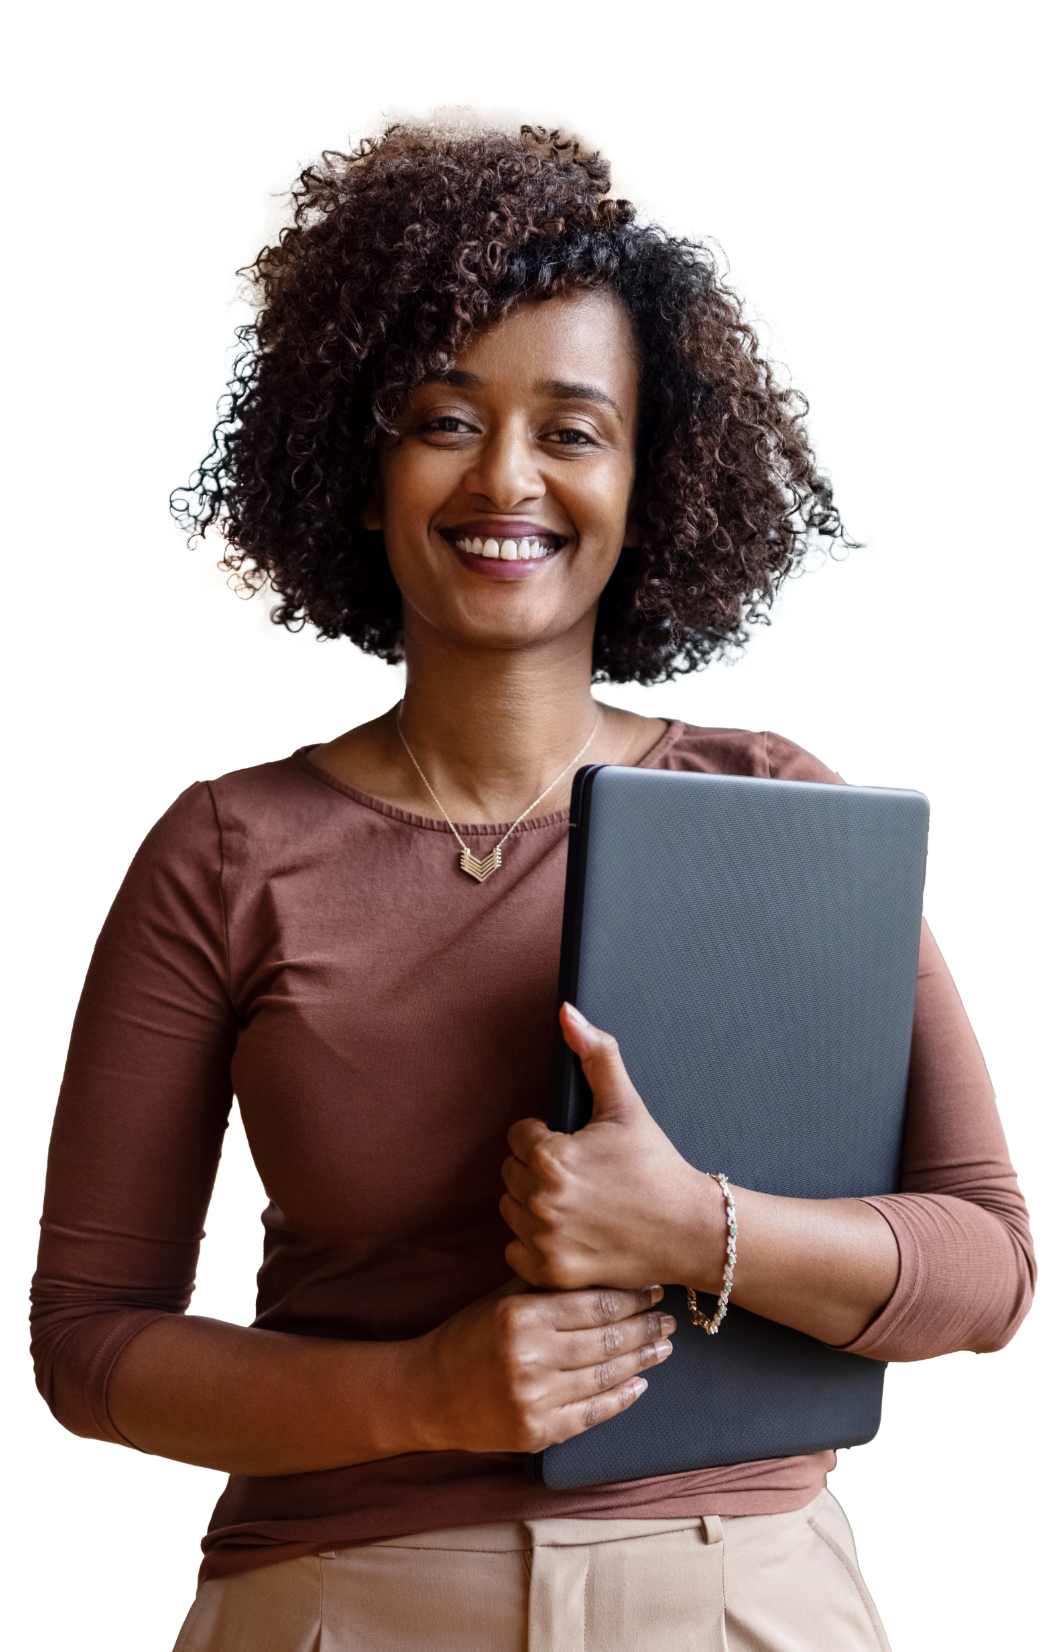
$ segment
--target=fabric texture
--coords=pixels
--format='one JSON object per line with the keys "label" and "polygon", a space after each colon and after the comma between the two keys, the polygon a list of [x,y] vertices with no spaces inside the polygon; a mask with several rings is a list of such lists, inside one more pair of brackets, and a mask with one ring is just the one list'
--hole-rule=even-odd
{"label": "fabric texture", "polygon": [[414,1535],[383,1543],[309,1557],[202,1583],[173,1652],[617,1652],[889,1652],[886,1635],[860,1572],[849,1526],[837,1501],[825,1490],[808,1508],[789,1514],[659,1521],[544,1519]]}
{"label": "fabric texture", "polygon": [[[77,1015],[53,1135],[32,1315],[38,1385],[57,1417],[76,1434],[122,1442],[107,1410],[107,1378],[121,1350],[151,1321],[188,1308],[203,1227],[234,1089],[267,1196],[256,1325],[297,1334],[366,1340],[415,1338],[506,1280],[507,1229],[497,1210],[508,1127],[547,1108],[566,853],[566,813],[531,818],[506,845],[503,872],[480,886],[456,870],[457,848],[446,824],[398,810],[344,786],[302,754],[189,787],[151,832],[132,864],[96,946]],[[1027,1222],[981,1055],[941,956],[925,930],[917,1000],[901,1193],[872,1200],[894,1229],[901,1257],[894,1296],[852,1351],[888,1361],[1003,1346],[1029,1307],[1034,1269]],[[419,1453],[317,1473],[230,1479],[204,1541],[207,1578],[427,1530],[545,1519],[674,1519],[775,1514],[805,1508],[823,1487],[832,1452],[558,1494],[526,1483],[514,1454]],[[842,783],[816,759],[779,736],[673,725],[643,761],[647,767]],[[460,831],[484,855],[506,828],[468,825]]]}

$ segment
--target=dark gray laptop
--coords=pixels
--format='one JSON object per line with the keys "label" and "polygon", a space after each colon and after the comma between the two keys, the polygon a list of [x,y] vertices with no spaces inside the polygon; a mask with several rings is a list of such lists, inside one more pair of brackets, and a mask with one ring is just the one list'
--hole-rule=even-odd
{"label": "dark gray laptop", "polygon": [[[703,1171],[724,1171],[737,1185],[798,1197],[860,1196],[893,1191],[897,1185],[914,1002],[928,826],[928,800],[913,792],[597,766],[578,771],[572,803],[559,994],[619,1039],[629,1074],[655,1117],[685,1157]],[[527,1461],[532,1478],[555,1489],[630,1480],[864,1443],[879,1427],[884,1367],[732,1306],[718,1336],[709,1337],[690,1324],[683,1291],[675,1281],[664,1304],[678,1322],[672,1357],[649,1375],[649,1390],[629,1411]],[[577,1062],[562,1043],[557,1050],[552,1128],[574,1131],[588,1119],[592,1102]]]}

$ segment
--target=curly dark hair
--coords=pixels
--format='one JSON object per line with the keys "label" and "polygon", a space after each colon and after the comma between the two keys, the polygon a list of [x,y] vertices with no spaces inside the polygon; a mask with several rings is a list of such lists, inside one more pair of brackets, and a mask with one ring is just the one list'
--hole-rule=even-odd
{"label": "curly dark hair", "polygon": [[395,125],[349,154],[330,151],[302,173],[293,191],[293,220],[245,271],[259,304],[255,321],[238,330],[242,346],[207,457],[170,506],[194,538],[216,523],[228,541],[224,561],[245,589],[269,583],[282,599],[272,619],[294,629],[310,622],[325,637],[347,636],[363,649],[396,663],[403,653],[402,604],[380,534],[362,527],[378,431],[392,431],[414,385],[447,371],[468,341],[520,303],[593,288],[616,293],[631,318],[642,365],[634,499],[643,543],[623,551],[601,599],[593,659],[595,680],[657,682],[699,667],[720,650],[745,643],[748,624],[764,619],[780,584],[814,541],[850,544],[804,431],[805,397],[778,380],[708,248],[638,222],[631,203],[609,198],[608,164],[557,131],[462,133]]}

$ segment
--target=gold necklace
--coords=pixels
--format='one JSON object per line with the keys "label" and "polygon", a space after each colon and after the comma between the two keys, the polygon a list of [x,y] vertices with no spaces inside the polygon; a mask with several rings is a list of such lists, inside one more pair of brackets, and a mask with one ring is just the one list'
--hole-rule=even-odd
{"label": "gold necklace", "polygon": [[502,847],[523,821],[563,779],[585,753],[597,733],[602,713],[599,707],[591,733],[585,743],[559,774],[519,816],[487,856],[479,859],[464,842],[413,753],[406,740],[401,725],[403,699],[398,706],[396,722],[397,731],[406,752],[427,790],[444,817],[461,849],[458,864],[460,869],[481,884],[502,866]]}

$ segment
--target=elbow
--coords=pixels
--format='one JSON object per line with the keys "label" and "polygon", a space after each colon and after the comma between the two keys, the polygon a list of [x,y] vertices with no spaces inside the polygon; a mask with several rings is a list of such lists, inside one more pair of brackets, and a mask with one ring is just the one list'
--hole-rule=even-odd
{"label": "elbow", "polygon": [[99,1425],[82,1396],[73,1391],[71,1385],[63,1381],[63,1374],[50,1368],[38,1374],[36,1385],[53,1418],[63,1429],[79,1438],[114,1441],[115,1437],[112,1431]]}
{"label": "elbow", "polygon": [[1032,1266],[1028,1266],[1016,1292],[1006,1300],[998,1303],[977,1337],[967,1344],[968,1350],[978,1354],[999,1352],[1011,1342],[1030,1311],[1033,1301],[1035,1280]]}
{"label": "elbow", "polygon": [[963,1350],[977,1354],[990,1354],[1000,1352],[1012,1341],[1022,1322],[1022,1316],[1002,1331],[988,1333],[968,1342]]}
{"label": "elbow", "polygon": [[101,1310],[71,1314],[68,1303],[62,1309],[37,1306],[31,1318],[31,1351],[37,1388],[55,1419],[69,1432],[80,1438],[101,1440],[128,1446],[130,1442],[116,1429],[107,1409],[106,1390],[111,1370],[123,1349],[146,1325],[165,1315],[147,1309]]}
{"label": "elbow", "polygon": [[110,1431],[101,1425],[95,1414],[90,1395],[77,1376],[63,1361],[61,1352],[35,1342],[31,1348],[37,1389],[53,1417],[64,1429],[78,1437],[93,1439],[107,1439],[113,1437]]}
{"label": "elbow", "polygon": [[971,1352],[977,1354],[988,1354],[1000,1352],[1012,1339],[1015,1334],[1015,1329],[1007,1334],[988,1338],[971,1345],[963,1351]]}

